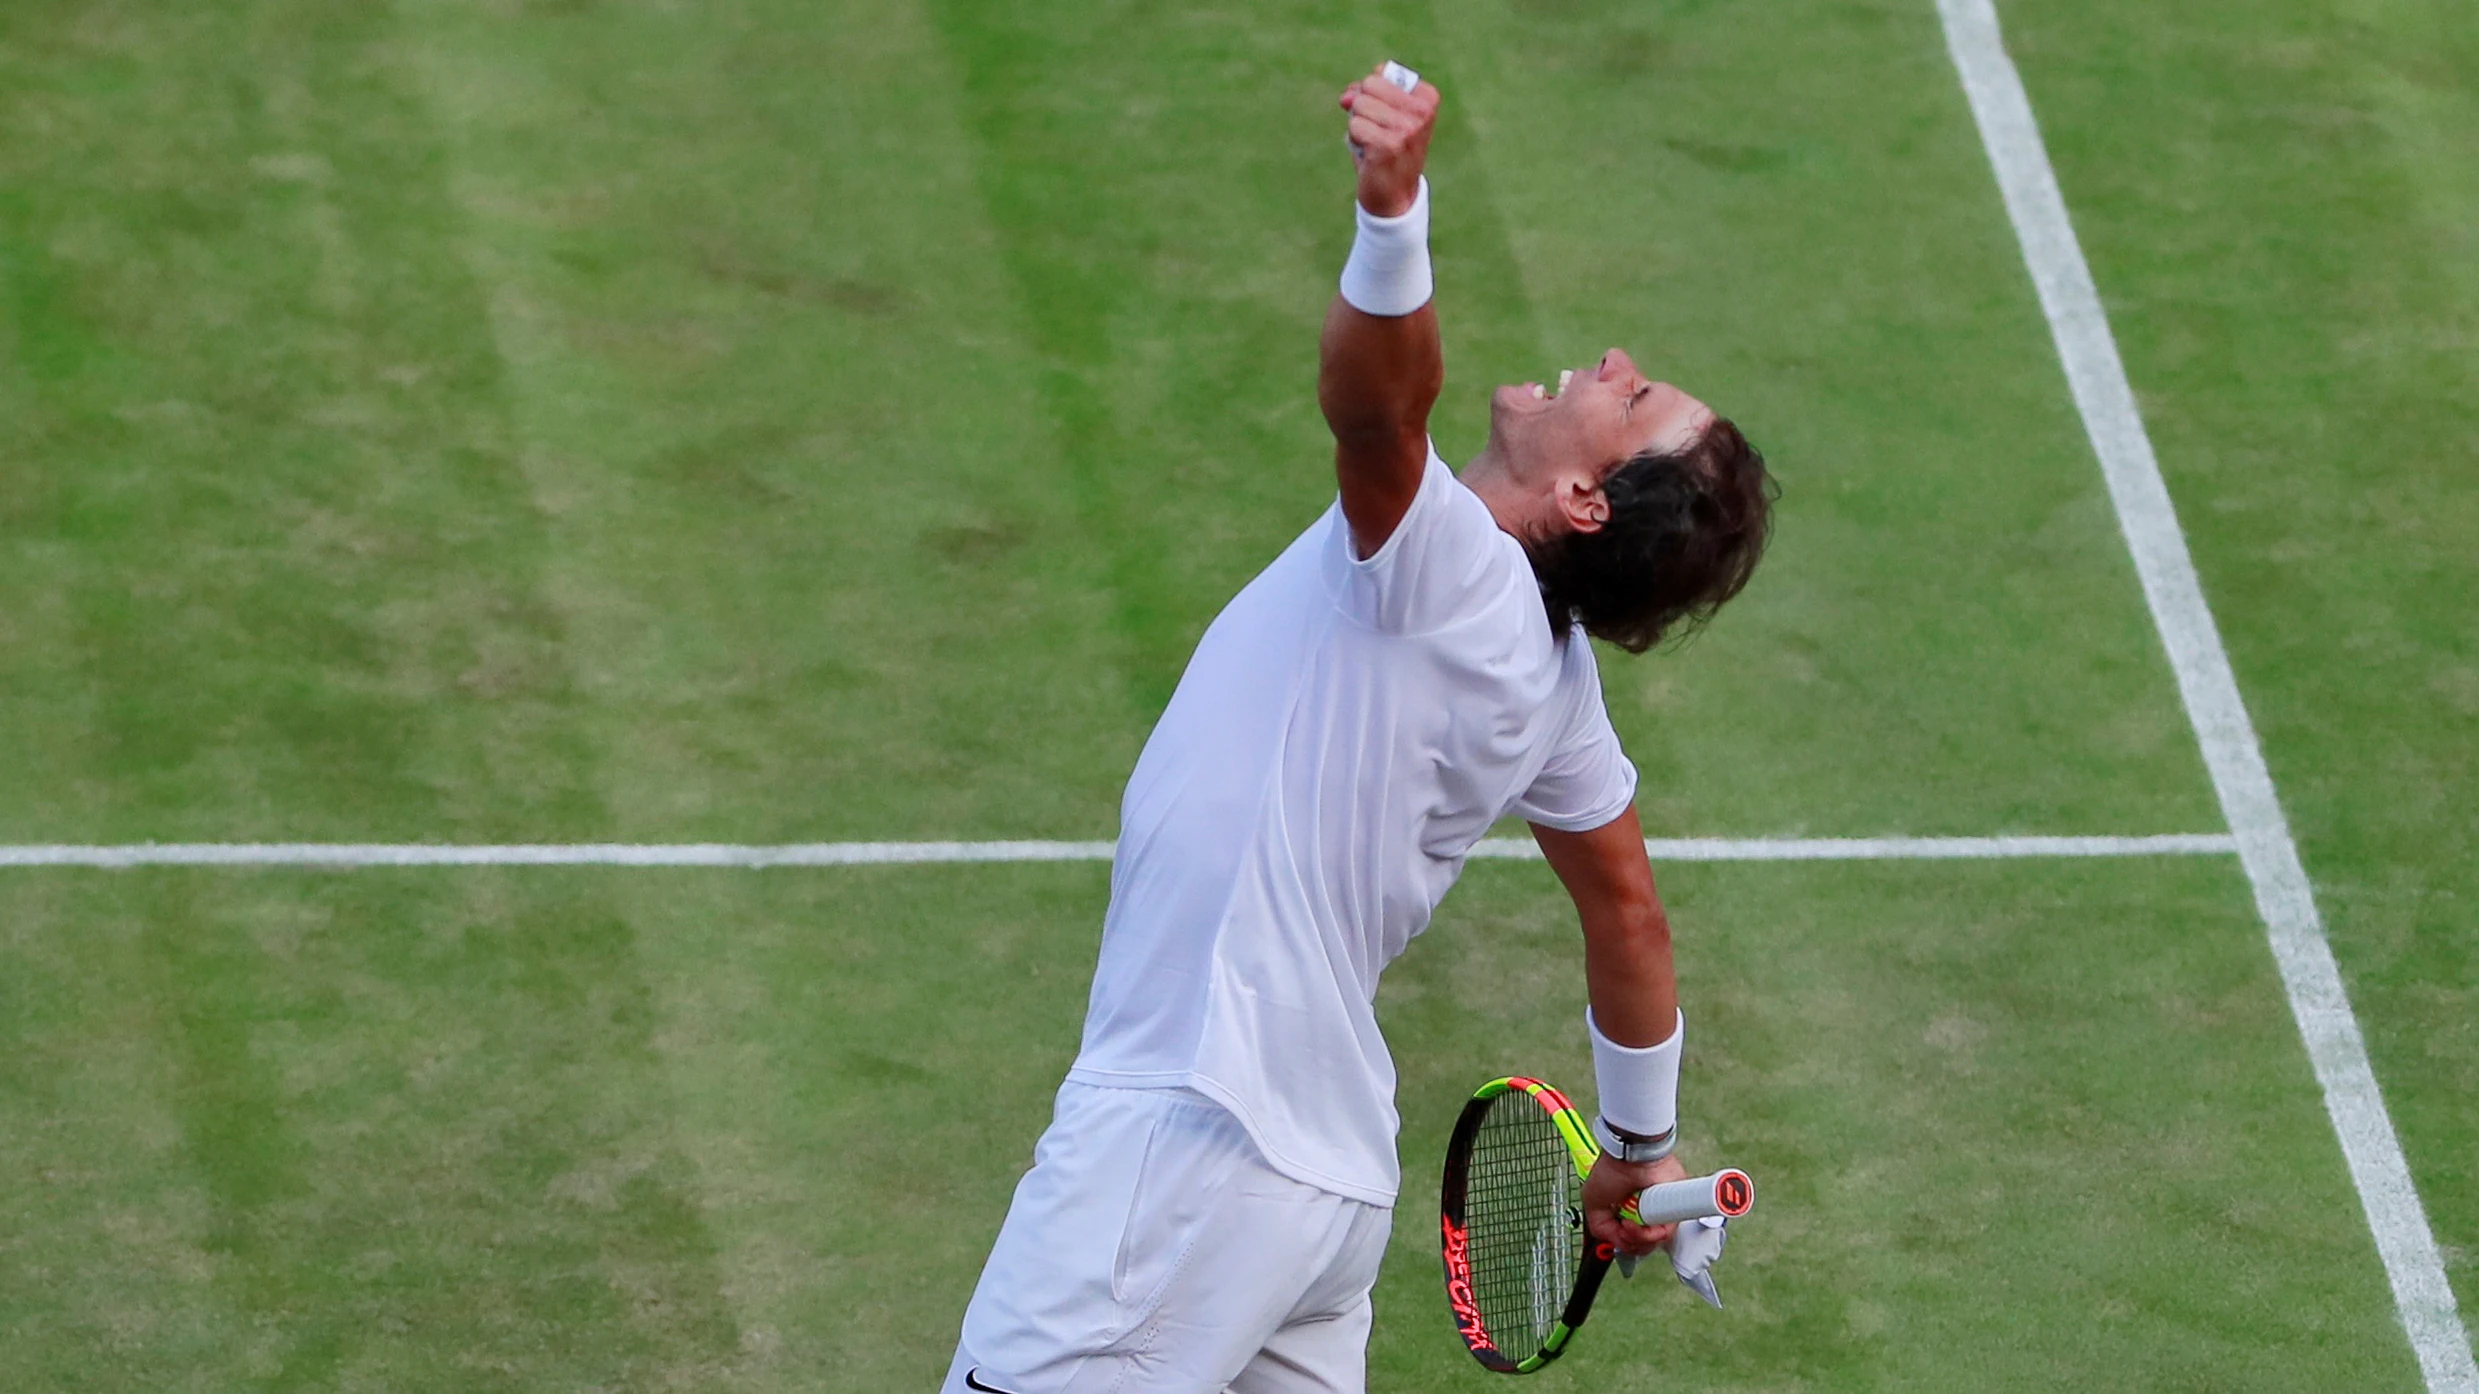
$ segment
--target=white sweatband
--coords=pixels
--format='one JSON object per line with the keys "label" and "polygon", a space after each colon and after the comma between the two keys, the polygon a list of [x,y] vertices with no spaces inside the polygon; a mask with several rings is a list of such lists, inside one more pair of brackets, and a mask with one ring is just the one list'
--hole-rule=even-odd
{"label": "white sweatband", "polygon": [[1347,303],[1371,316],[1398,317],[1411,314],[1432,299],[1433,279],[1428,245],[1429,193],[1425,176],[1421,178],[1413,205],[1401,215],[1380,218],[1355,203],[1357,234],[1340,279],[1340,294]]}
{"label": "white sweatband", "polygon": [[1653,1138],[1673,1132],[1677,1121],[1677,1096],[1685,1025],[1682,1011],[1668,1039],[1649,1047],[1629,1047],[1613,1042],[1600,1031],[1588,1007],[1586,1021],[1593,1051],[1600,1120],[1629,1133]]}

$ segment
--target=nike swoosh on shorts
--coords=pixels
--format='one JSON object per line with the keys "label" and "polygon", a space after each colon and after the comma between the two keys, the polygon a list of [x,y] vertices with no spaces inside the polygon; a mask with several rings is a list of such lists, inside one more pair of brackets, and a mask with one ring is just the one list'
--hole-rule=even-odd
{"label": "nike swoosh on shorts", "polygon": [[965,1382],[968,1388],[978,1391],[987,1391],[991,1394],[1009,1394],[1011,1393],[993,1385],[983,1383],[978,1377],[979,1369],[977,1365],[967,1372]]}

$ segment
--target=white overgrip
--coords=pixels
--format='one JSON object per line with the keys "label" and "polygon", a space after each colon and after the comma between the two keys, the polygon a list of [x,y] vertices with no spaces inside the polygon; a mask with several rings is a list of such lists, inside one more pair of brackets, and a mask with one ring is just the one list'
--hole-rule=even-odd
{"label": "white overgrip", "polygon": [[1621,1206],[1620,1217],[1648,1225],[1672,1224],[1714,1216],[1733,1218],[1746,1214],[1752,1208],[1754,1189],[1751,1177],[1736,1168],[1726,1168],[1710,1175],[1661,1184],[1641,1191],[1628,1206]]}

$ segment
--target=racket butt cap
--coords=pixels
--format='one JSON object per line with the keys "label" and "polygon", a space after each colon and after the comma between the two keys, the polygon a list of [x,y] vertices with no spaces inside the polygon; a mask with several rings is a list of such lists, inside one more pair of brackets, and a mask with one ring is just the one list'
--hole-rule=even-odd
{"label": "racket butt cap", "polygon": [[1752,1179],[1745,1172],[1734,1169],[1725,1169],[1714,1176],[1714,1200],[1719,1213],[1726,1218],[1737,1218],[1748,1213],[1752,1208],[1755,1191]]}

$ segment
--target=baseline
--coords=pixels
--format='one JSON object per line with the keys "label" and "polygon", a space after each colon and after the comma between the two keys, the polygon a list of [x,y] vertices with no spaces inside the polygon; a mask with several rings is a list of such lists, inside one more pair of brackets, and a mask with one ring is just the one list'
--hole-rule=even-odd
{"label": "baseline", "polygon": [[[1110,861],[1115,847],[1110,841],[1003,841],[839,842],[775,845],[598,843],[570,844],[135,843],[0,846],[0,868],[279,867],[321,868],[507,866],[711,867],[748,869],[866,865]],[[2173,834],[2145,836],[2030,836],[1822,839],[1647,839],[1647,851],[1655,860],[1704,862],[1916,860],[2227,855],[2238,851],[2236,840],[2225,834]],[[1469,854],[1475,860],[1539,860],[1539,850],[1527,839],[1483,839]]]}
{"label": "baseline", "polygon": [[2018,71],[2006,51],[1992,0],[1937,0],[1947,42],[2139,575],[2141,585],[2255,897],[2291,1008],[2394,1294],[2396,1307],[2431,1394],[2479,1394],[2479,1374],[2439,1252],[2380,1092],[2299,855],[2208,604]]}

